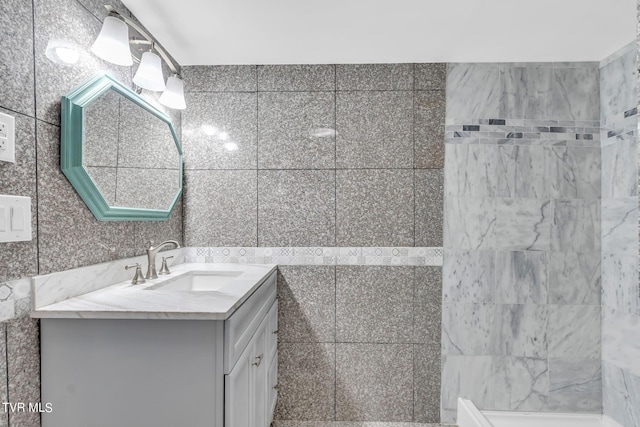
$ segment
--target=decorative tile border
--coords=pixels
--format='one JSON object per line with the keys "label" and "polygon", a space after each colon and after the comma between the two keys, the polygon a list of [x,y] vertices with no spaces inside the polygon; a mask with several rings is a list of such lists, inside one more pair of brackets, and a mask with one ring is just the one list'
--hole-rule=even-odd
{"label": "decorative tile border", "polygon": [[625,135],[635,136],[637,133],[639,124],[638,121],[637,108],[634,108],[623,113],[608,117],[604,121],[601,130],[601,137],[604,146],[614,142],[618,139],[622,138]]}
{"label": "decorative tile border", "polygon": [[388,265],[443,266],[443,249],[439,247],[191,247],[186,249],[185,256],[185,262],[219,263],[272,263],[282,265]]}
{"label": "decorative tile border", "polygon": [[601,129],[599,121],[567,121],[545,120],[505,119],[447,119],[446,132],[446,142],[450,144],[490,144],[513,145],[591,146],[600,146]]}
{"label": "decorative tile border", "polygon": [[22,279],[1,283],[0,284],[0,323],[29,313],[31,309],[31,278],[24,278]]}

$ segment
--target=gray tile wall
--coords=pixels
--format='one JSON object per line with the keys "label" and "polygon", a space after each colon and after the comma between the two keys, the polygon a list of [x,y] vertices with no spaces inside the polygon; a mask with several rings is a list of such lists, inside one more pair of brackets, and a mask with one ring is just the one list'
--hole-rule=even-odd
{"label": "gray tile wall", "polygon": [[[33,241],[0,244],[0,322],[0,359],[9,363],[0,363],[0,394],[2,401],[19,402],[38,402],[40,397],[39,324],[28,316],[30,308],[29,282],[21,279],[38,274],[43,274],[142,253],[147,241],[168,238],[182,240],[182,209],[181,202],[168,221],[160,223],[97,222],[61,173],[59,165],[60,97],[77,84],[99,70],[107,70],[126,84],[131,81],[131,69],[105,63],[90,53],[89,49],[99,31],[106,11],[99,0],[28,1],[9,0],[0,3],[0,16],[4,17],[0,40],[0,47],[6,60],[0,61],[0,111],[16,117],[16,164],[0,162],[0,193],[32,197]],[[75,44],[80,52],[80,60],[74,67],[66,67],[49,61],[45,55],[46,46],[50,39],[62,39]],[[8,414],[0,409],[0,426],[36,426],[40,424],[39,414],[26,412]],[[110,3],[124,11],[121,2],[117,0]]]}
{"label": "gray tile wall", "polygon": [[637,332],[640,328],[640,290],[638,274],[638,157],[637,108],[638,104],[637,85],[637,44],[632,44],[603,61],[600,71],[602,135],[602,302],[603,309],[602,334],[602,361],[603,407],[604,413],[625,426],[640,426],[640,370],[638,363],[640,356],[640,348],[637,344]]}
{"label": "gray tile wall", "polygon": [[[445,73],[444,64],[388,64],[384,65],[317,65],[184,67],[189,108],[182,114],[186,183],[185,202],[185,244],[193,247],[274,247],[317,248],[442,246]],[[439,422],[440,356],[441,267],[392,266],[300,265],[279,268],[280,392],[276,416],[280,420]],[[234,152],[224,148],[231,141],[238,146]]]}
{"label": "gray tile wall", "polygon": [[595,412],[602,411],[600,354],[601,284],[601,217],[599,71],[597,63],[589,64],[449,64],[447,86],[444,247],[442,329],[442,421],[454,421],[457,396],[470,398],[482,409],[515,410],[545,410]]}

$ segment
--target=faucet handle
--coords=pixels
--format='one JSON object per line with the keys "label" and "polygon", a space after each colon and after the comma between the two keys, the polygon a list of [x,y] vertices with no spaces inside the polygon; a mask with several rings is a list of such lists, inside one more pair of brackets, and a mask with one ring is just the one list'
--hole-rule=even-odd
{"label": "faucet handle", "polygon": [[173,258],[174,258],[174,256],[171,256],[167,257],[162,257],[162,263],[160,271],[157,273],[161,275],[166,275],[170,274],[170,271],[167,264],[167,260]]}
{"label": "faucet handle", "polygon": [[140,263],[136,263],[136,264],[125,266],[125,270],[129,270],[131,268],[136,268],[136,270],[133,278],[131,282],[133,285],[146,283],[146,281],[142,273],[141,269],[141,265]]}

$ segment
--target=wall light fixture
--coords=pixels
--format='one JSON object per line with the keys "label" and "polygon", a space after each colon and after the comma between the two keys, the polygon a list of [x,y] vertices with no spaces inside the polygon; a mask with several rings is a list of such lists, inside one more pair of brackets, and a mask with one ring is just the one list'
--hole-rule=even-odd
{"label": "wall light fixture", "polygon": [[[161,104],[173,109],[186,109],[183,84],[176,65],[163,48],[156,43],[154,38],[138,23],[121,14],[113,6],[105,5],[110,14],[104,19],[102,28],[97,38],[91,48],[92,52],[102,59],[118,65],[129,66],[133,65],[134,59],[140,63],[132,81],[139,87],[152,91],[164,91],[158,100]],[[150,50],[143,53],[140,59],[136,58],[131,51],[131,44],[138,45],[150,45]],[[164,61],[172,72],[165,85],[161,62]],[[129,26],[143,37],[143,39],[129,38]]]}

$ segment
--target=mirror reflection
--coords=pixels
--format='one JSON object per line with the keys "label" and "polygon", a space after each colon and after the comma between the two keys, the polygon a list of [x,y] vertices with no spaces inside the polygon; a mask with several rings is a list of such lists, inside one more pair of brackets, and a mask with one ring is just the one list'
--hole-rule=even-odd
{"label": "mirror reflection", "polygon": [[116,207],[161,210],[171,209],[176,193],[180,191],[180,156],[168,124],[147,110],[132,102],[112,88],[84,107],[82,158],[83,166],[109,206]]}

